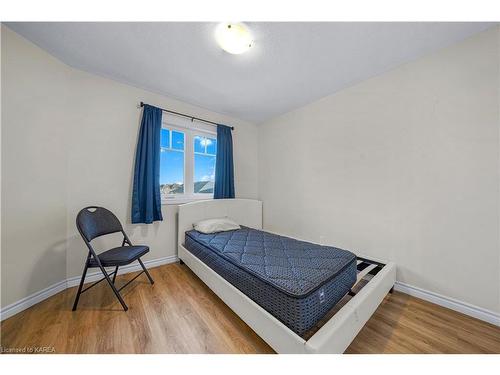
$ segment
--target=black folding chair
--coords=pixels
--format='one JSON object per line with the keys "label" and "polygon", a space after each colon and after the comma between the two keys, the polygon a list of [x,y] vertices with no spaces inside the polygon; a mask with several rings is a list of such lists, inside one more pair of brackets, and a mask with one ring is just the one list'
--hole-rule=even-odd
{"label": "black folding chair", "polygon": [[[83,239],[89,250],[80,284],[72,310],[76,311],[80,295],[102,281],[106,280],[126,312],[128,308],[119,292],[143,273],[145,273],[151,284],[155,284],[153,280],[140,258],[150,251],[148,246],[133,246],[127,235],[124,231],[120,222],[114,214],[105,208],[92,206],[82,209],[78,214],[76,220],[76,225]],[[122,232],[124,238],[121,247],[117,247],[98,254],[97,255],[90,242],[94,239],[101,236],[118,232]],[[115,285],[115,281],[119,266],[128,265],[136,260],[139,262],[143,270],[131,280],[117,290]],[[88,268],[97,268],[101,269],[104,277],[83,290],[82,289]],[[115,267],[115,271],[108,274],[104,267]],[[112,281],[110,276],[113,276]]]}

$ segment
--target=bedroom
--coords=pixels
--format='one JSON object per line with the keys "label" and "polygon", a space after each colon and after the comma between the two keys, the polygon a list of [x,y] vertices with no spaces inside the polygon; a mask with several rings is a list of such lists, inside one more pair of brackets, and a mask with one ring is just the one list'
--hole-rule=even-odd
{"label": "bedroom", "polygon": [[1,347],[3,353],[118,354],[400,353],[405,354],[500,354],[500,177],[499,173],[500,29],[497,22],[419,22],[336,22],[221,22],[220,18],[195,22],[51,22],[18,22],[2,17],[1,34],[2,95],[1,192]]}

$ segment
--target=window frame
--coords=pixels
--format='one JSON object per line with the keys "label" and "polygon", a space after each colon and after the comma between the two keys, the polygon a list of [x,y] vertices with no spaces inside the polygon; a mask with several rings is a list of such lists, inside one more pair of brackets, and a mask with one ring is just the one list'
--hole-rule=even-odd
{"label": "window frame", "polygon": [[162,129],[166,129],[184,133],[184,193],[180,194],[173,194],[166,197],[162,196],[161,201],[162,205],[175,205],[200,200],[208,200],[213,199],[213,193],[194,193],[194,138],[197,136],[212,138],[217,138],[216,125],[200,124],[190,120],[173,115],[163,113],[162,118]]}

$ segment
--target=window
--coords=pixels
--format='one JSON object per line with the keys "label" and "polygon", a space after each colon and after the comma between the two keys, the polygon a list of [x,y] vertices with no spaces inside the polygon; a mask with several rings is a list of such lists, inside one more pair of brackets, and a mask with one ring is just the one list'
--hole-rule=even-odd
{"label": "window", "polygon": [[195,123],[196,127],[188,120],[164,114],[161,132],[160,175],[160,187],[162,202],[176,204],[198,199],[209,199],[213,197],[215,174],[215,167],[217,144],[215,127],[203,124]]}
{"label": "window", "polygon": [[214,190],[215,172],[216,151],[217,147],[215,138],[212,138],[200,136],[194,136],[194,193],[208,193],[213,194]]}
{"label": "window", "polygon": [[160,187],[162,197],[174,194],[184,194],[184,145],[185,133],[171,129],[162,128],[161,133],[160,171]]}

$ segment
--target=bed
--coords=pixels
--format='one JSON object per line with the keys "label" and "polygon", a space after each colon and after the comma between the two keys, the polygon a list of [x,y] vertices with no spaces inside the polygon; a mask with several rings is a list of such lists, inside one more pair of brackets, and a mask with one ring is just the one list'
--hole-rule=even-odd
{"label": "bed", "polygon": [[[233,199],[194,202],[179,206],[178,221],[178,257],[261,337],[278,353],[342,353],[350,343],[394,285],[396,268],[393,263],[359,257],[345,250],[298,240],[262,230],[262,202],[256,200]],[[242,229],[214,234],[203,234],[193,230],[193,223],[204,219],[227,216],[242,225]],[[341,300],[342,307],[318,328],[318,323],[334,309]]]}

